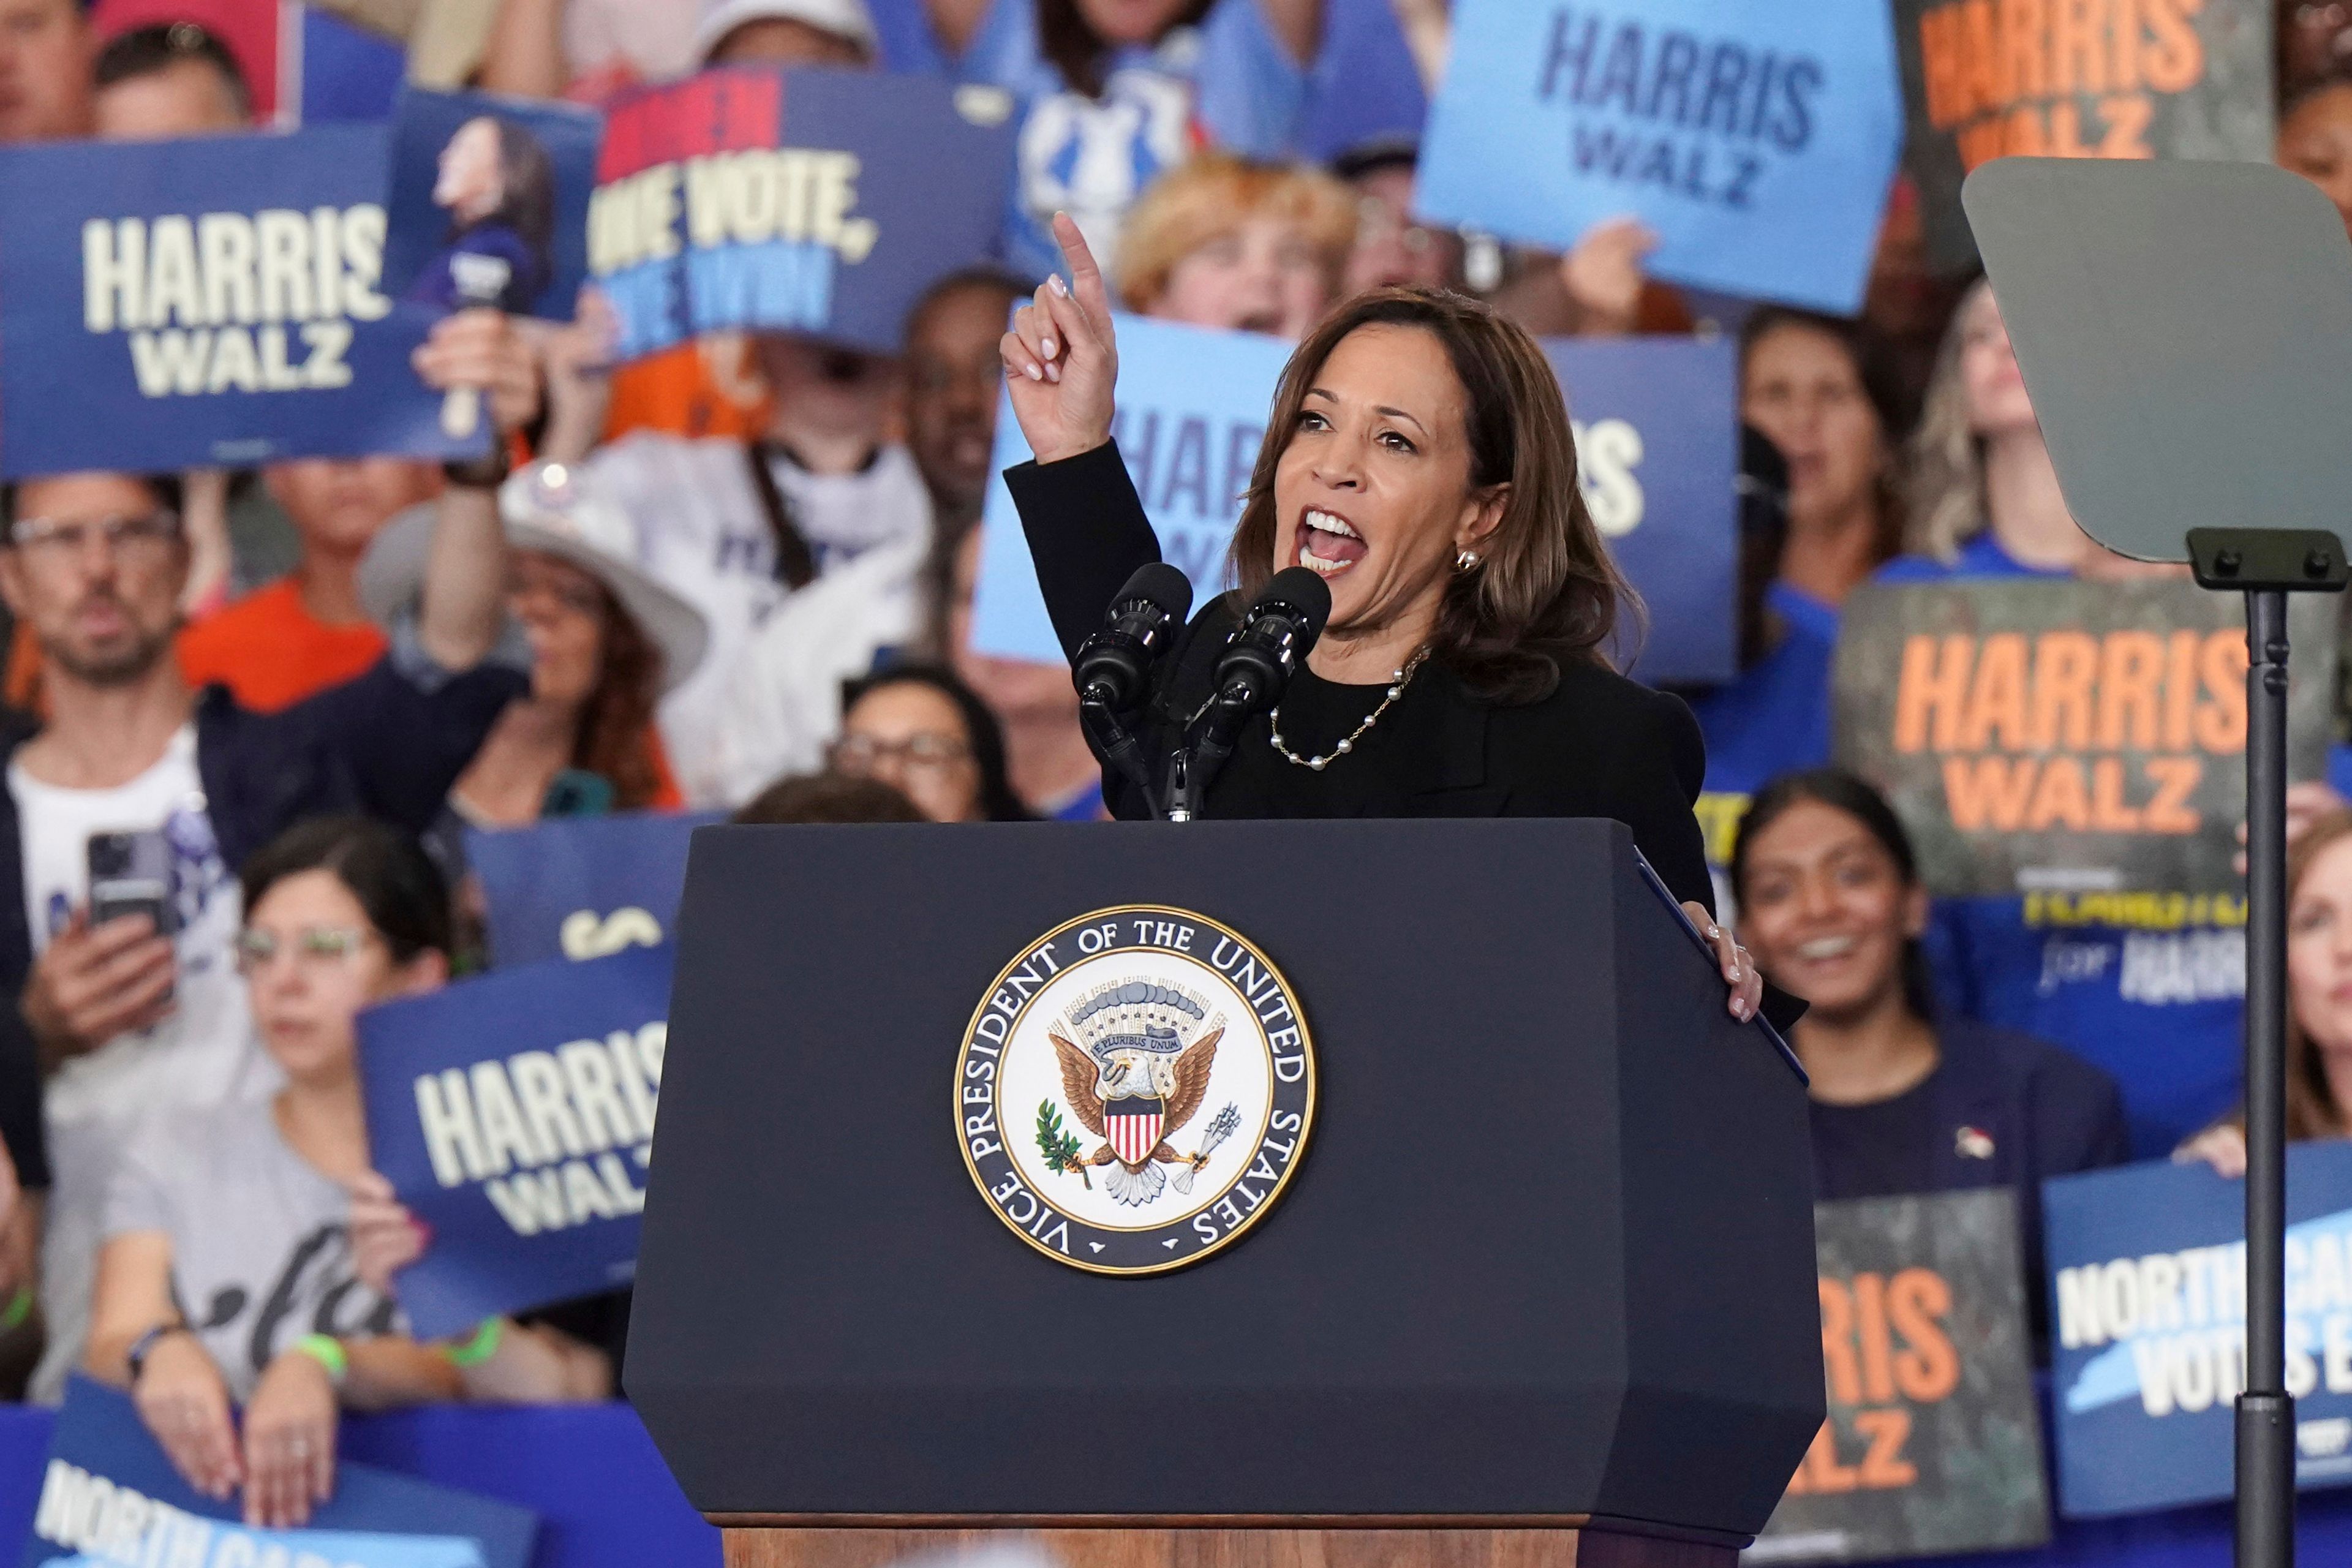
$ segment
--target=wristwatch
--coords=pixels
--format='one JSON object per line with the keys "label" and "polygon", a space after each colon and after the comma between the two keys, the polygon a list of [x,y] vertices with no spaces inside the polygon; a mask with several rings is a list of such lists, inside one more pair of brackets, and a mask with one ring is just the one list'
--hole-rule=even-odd
{"label": "wristwatch", "polygon": [[131,1384],[135,1387],[141,1377],[145,1363],[154,1348],[164,1338],[176,1333],[190,1331],[184,1322],[167,1322],[153,1326],[144,1331],[133,1342],[126,1355]]}
{"label": "wristwatch", "polygon": [[508,476],[511,468],[509,449],[504,437],[494,438],[491,449],[483,457],[464,461],[447,462],[443,465],[445,479],[449,484],[462,488],[496,489]]}

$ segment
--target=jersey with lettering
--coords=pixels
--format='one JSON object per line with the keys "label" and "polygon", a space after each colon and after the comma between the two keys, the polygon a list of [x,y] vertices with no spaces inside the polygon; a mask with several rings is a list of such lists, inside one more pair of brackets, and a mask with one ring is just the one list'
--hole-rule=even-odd
{"label": "jersey with lettering", "polygon": [[[2239,1095],[2245,964],[2241,900],[2152,898],[2091,900],[2037,894],[1937,900],[1926,942],[1942,1004],[1968,1016],[2057,1042],[2110,1073],[2121,1086],[2136,1158],[2157,1158],[2234,1105]],[[1920,556],[1890,562],[1873,580],[1886,583],[1930,583],[1978,578],[2065,577],[2016,562],[1987,531],[1968,542],[1949,566]]]}
{"label": "jersey with lettering", "polygon": [[1074,89],[1041,49],[1034,0],[995,0],[956,68],[959,80],[1003,88],[1020,102],[1016,176],[1006,228],[1007,261],[1024,275],[1042,278],[1061,263],[1049,226],[1056,210],[1073,216],[1106,271],[1114,267],[1118,234],[1129,208],[1155,178],[1205,143],[1256,157],[1278,157],[1293,149],[1306,98],[1307,74],[1271,30],[1256,0],[1219,0],[1199,26],[1175,28],[1151,47],[1128,47],[1112,51],[1106,63],[1104,93],[1094,100]]}
{"label": "jersey with lettering", "polygon": [[[699,809],[734,805],[726,770],[734,674],[757,630],[790,592],[777,575],[775,535],[752,478],[750,449],[740,440],[689,439],[642,430],[597,450],[588,464],[595,482],[636,521],[641,566],[702,610],[709,629],[709,651],[692,676],[663,699],[658,716],[664,743],[687,804]],[[889,445],[856,474],[814,475],[779,457],[768,468],[821,574],[877,547],[928,541],[932,523],[929,492],[906,449]]]}

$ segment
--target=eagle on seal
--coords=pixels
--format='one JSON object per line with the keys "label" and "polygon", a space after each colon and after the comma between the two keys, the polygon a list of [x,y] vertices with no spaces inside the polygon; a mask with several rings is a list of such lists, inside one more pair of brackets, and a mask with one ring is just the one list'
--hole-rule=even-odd
{"label": "eagle on seal", "polygon": [[[1064,1092],[1081,1124],[1095,1136],[1108,1140],[1077,1163],[1081,1166],[1108,1166],[1105,1184],[1111,1197],[1123,1204],[1139,1206],[1159,1196],[1169,1180],[1159,1166],[1176,1166],[1179,1192],[1189,1192],[1192,1176],[1206,1162],[1206,1154],[1180,1155],[1167,1140],[1191,1121],[1205,1097],[1215,1050],[1223,1030],[1213,1030],[1172,1058],[1137,1050],[1117,1050],[1100,1063],[1055,1031],[1047,1034],[1058,1058]],[[1110,1143],[1106,1129],[1107,1103],[1140,1095],[1156,1097],[1162,1108],[1159,1138],[1139,1159],[1129,1161]]]}

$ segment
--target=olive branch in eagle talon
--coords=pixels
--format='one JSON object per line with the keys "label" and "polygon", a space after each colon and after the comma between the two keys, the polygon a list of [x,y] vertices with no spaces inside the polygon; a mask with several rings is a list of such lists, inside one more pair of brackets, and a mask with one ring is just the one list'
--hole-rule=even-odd
{"label": "olive branch in eagle talon", "polygon": [[1075,1172],[1081,1175],[1082,1183],[1091,1191],[1091,1184],[1081,1154],[1081,1147],[1076,1136],[1066,1131],[1059,1114],[1049,1100],[1040,1102],[1036,1131],[1041,1155],[1048,1170],[1056,1173]]}

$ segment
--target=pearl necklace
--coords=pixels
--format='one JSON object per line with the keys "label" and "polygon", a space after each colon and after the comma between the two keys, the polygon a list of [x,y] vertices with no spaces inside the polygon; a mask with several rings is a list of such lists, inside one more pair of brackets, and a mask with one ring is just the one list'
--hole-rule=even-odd
{"label": "pearl necklace", "polygon": [[1321,756],[1300,757],[1284,740],[1279,728],[1279,705],[1270,714],[1271,742],[1278,754],[1290,763],[1319,773],[1340,756],[1351,752],[1355,745],[1402,695],[1407,684],[1428,656],[1429,648],[1425,646],[1414,652],[1404,666],[1395,672],[1381,701],[1351,733],[1338,742],[1332,752]]}

